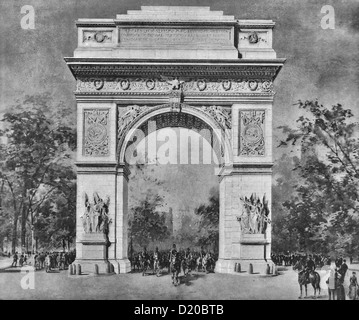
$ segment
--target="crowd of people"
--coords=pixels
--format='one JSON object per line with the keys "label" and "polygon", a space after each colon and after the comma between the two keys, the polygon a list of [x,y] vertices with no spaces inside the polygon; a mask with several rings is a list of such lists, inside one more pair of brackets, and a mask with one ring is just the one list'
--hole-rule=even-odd
{"label": "crowd of people", "polygon": [[[295,253],[288,252],[286,253],[272,253],[271,256],[271,260],[278,266],[294,266],[298,261],[302,261],[303,259],[307,260],[309,257],[309,255],[302,253]],[[317,267],[323,267],[324,265],[328,265],[330,260],[330,256],[321,254],[312,254],[311,257]]]}
{"label": "crowd of people", "polygon": [[68,252],[59,252],[55,251],[47,252],[28,252],[19,254],[18,252],[14,252],[13,258],[12,267],[18,267],[16,266],[22,267],[25,265],[29,265],[33,266],[37,270],[41,270],[45,269],[47,272],[53,270],[51,269],[56,269],[63,270],[67,269],[70,264],[72,264],[75,259],[77,251],[73,250]]}
{"label": "crowd of people", "polygon": [[[176,255],[182,266],[186,275],[190,270],[203,271],[214,271],[215,263],[218,257],[210,251],[206,251],[202,246],[200,250],[189,249],[191,248],[183,249],[177,249],[174,243],[173,246],[170,250],[159,250],[157,246],[154,251],[148,251],[145,246],[141,252],[134,252],[130,258],[131,268],[134,271],[143,271],[144,267],[151,269],[156,273],[156,269],[165,269],[169,270],[172,256]],[[206,266],[203,265],[203,261],[206,261]]]}
{"label": "crowd of people", "polygon": [[[300,263],[305,267],[300,271],[305,273],[308,278],[309,273],[325,266],[329,267],[329,276],[326,281],[328,288],[328,296],[329,300],[345,300],[346,295],[344,285],[346,276],[347,276],[349,267],[346,260],[342,255],[334,259],[328,255],[316,254],[310,255],[299,253],[292,253],[288,252],[286,253],[273,253],[271,256],[272,261],[279,266],[295,266]],[[349,279],[348,298],[352,300],[359,300],[359,286],[355,271],[353,270]],[[352,255],[350,258],[350,264],[354,263]]]}
{"label": "crowd of people", "polygon": [[[344,281],[348,271],[348,266],[345,259],[341,257],[330,262],[330,271],[329,276],[326,282],[328,286],[328,290],[329,300],[345,300],[345,296]],[[359,294],[359,287],[355,271],[352,271],[352,274],[349,280],[349,285],[348,296],[350,300],[358,300]]]}

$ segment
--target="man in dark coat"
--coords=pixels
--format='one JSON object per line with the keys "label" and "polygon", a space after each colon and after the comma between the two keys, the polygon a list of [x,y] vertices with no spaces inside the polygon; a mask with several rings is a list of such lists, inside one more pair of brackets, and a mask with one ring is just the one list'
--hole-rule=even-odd
{"label": "man in dark coat", "polygon": [[344,281],[345,276],[348,269],[348,267],[346,263],[346,260],[344,259],[342,264],[339,270],[340,275],[341,274],[343,281]]}
{"label": "man in dark coat", "polygon": [[312,255],[309,255],[309,257],[306,263],[306,277],[308,284],[309,282],[309,276],[310,272],[314,271],[316,267],[315,264],[315,263],[312,258]]}
{"label": "man in dark coat", "polygon": [[14,267],[18,266],[17,265],[18,257],[18,255],[16,251],[13,257],[13,262],[11,266]]}

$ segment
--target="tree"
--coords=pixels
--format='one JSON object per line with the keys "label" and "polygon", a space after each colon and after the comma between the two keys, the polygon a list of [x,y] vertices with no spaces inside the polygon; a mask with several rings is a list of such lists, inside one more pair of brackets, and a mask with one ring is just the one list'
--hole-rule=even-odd
{"label": "tree", "polygon": [[154,196],[148,195],[145,199],[141,201],[139,205],[132,208],[132,218],[129,222],[129,228],[130,232],[131,240],[134,239],[135,243],[142,247],[147,246],[151,242],[157,241],[161,241],[167,238],[170,234],[165,223],[165,216],[160,214],[159,208],[163,202],[163,198],[157,195]]}
{"label": "tree", "polygon": [[301,249],[311,251],[319,250],[331,253],[338,252],[350,253],[354,250],[359,249],[358,237],[359,233],[359,188],[359,154],[358,123],[351,120],[353,115],[350,109],[345,109],[339,104],[333,106],[329,109],[315,101],[299,101],[298,107],[308,112],[306,116],[300,116],[297,121],[298,127],[293,129],[286,126],[280,127],[286,135],[286,139],[279,146],[295,145],[299,144],[301,148],[301,159],[295,164],[294,169],[298,171],[300,179],[295,186],[296,194],[282,204],[289,210],[289,232],[297,232]]}
{"label": "tree", "polygon": [[0,132],[0,136],[6,137],[7,142],[0,145],[1,181],[5,181],[6,191],[12,200],[12,251],[16,247],[18,223],[21,223],[21,245],[23,249],[26,244],[27,223],[29,222],[33,233],[35,219],[43,203],[58,189],[71,183],[68,173],[72,166],[71,156],[76,146],[76,135],[74,125],[71,118],[71,109],[62,103],[52,105],[51,97],[47,94],[42,95],[26,96],[23,101],[12,107],[5,113],[2,120],[6,129]]}
{"label": "tree", "polygon": [[300,160],[296,157],[291,157],[286,154],[284,154],[281,158],[276,161],[273,168],[272,202],[272,249],[276,252],[285,252],[298,250],[297,243],[298,242],[297,233],[290,227],[291,221],[289,218],[287,208],[282,204],[286,201],[290,199],[292,195],[296,195],[295,186],[300,178],[298,171],[294,170],[295,165]]}
{"label": "tree", "polygon": [[210,191],[209,204],[204,204],[200,206],[195,210],[195,214],[200,216],[201,218],[198,225],[198,229],[197,244],[201,246],[212,246],[214,251],[218,251],[219,237],[219,190],[213,187]]}

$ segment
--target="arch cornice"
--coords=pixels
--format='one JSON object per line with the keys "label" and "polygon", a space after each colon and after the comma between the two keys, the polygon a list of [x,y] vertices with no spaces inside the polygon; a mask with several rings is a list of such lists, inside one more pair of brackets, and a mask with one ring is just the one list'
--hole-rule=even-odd
{"label": "arch cornice", "polygon": [[216,77],[248,79],[253,79],[261,78],[273,81],[284,64],[285,59],[246,59],[208,60],[194,60],[188,59],[184,60],[174,59],[164,59],[160,60],[150,59],[141,59],[91,58],[74,58],[64,58],[76,80],[80,77],[106,77],[111,76],[118,77],[119,75],[131,77],[156,76],[163,75],[175,77]]}

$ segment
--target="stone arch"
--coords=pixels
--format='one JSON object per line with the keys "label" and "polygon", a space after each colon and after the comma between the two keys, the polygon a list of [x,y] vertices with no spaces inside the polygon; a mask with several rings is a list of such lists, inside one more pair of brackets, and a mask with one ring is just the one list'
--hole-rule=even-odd
{"label": "stone arch", "polygon": [[[92,272],[96,263],[100,268],[100,272],[105,272],[109,262],[114,265],[117,273],[130,272],[130,263],[127,256],[128,177],[129,171],[124,159],[127,144],[131,138],[131,132],[153,117],[162,117],[166,114],[179,113],[199,120],[216,134],[214,141],[222,141],[222,132],[224,139],[223,144],[213,145],[214,149],[222,147],[224,161],[218,172],[220,183],[219,255],[215,272],[234,273],[235,263],[239,262],[244,270],[251,264],[256,272],[266,272],[271,257],[271,226],[264,233],[248,234],[238,220],[243,212],[243,199],[253,198],[268,199],[268,207],[271,211],[271,185],[273,160],[272,147],[272,113],[274,96],[273,83],[286,59],[278,59],[272,45],[274,22],[270,20],[238,20],[221,12],[213,12],[207,7],[143,7],[138,11],[117,15],[115,19],[81,19],[77,21],[78,35],[78,45],[73,57],[64,58],[77,82],[76,93],[78,122],[77,157],[77,191],[76,262],[81,264],[84,272]],[[97,191],[102,198],[109,196],[109,224],[108,239],[101,233],[86,233],[81,222],[85,208],[83,194],[92,194]],[[126,110],[127,118],[117,125],[119,103],[133,105],[134,109]],[[221,116],[221,108],[212,105],[219,105],[231,114],[230,131],[225,130],[229,118]],[[260,46],[251,40],[251,36],[262,41]],[[106,245],[109,250],[104,254]]]}
{"label": "stone arch", "polygon": [[[152,119],[156,119],[168,115],[167,124],[160,119],[160,125],[156,127],[156,130],[167,127],[184,127],[198,132],[202,129],[208,129],[212,132],[210,137],[204,137],[211,145],[218,158],[220,167],[229,166],[232,162],[231,133],[230,128],[224,126],[219,123],[210,115],[198,107],[194,107],[186,104],[165,104],[153,107],[139,106],[139,108],[143,108],[134,119],[127,124],[123,129],[118,131],[118,163],[123,165],[126,164],[125,154],[127,149],[131,143],[132,138],[136,129],[142,129],[147,137],[147,134],[145,124]],[[176,116],[180,123],[175,123],[173,120]],[[186,117],[190,119],[197,119],[194,121],[189,119],[189,123],[186,123]]]}

